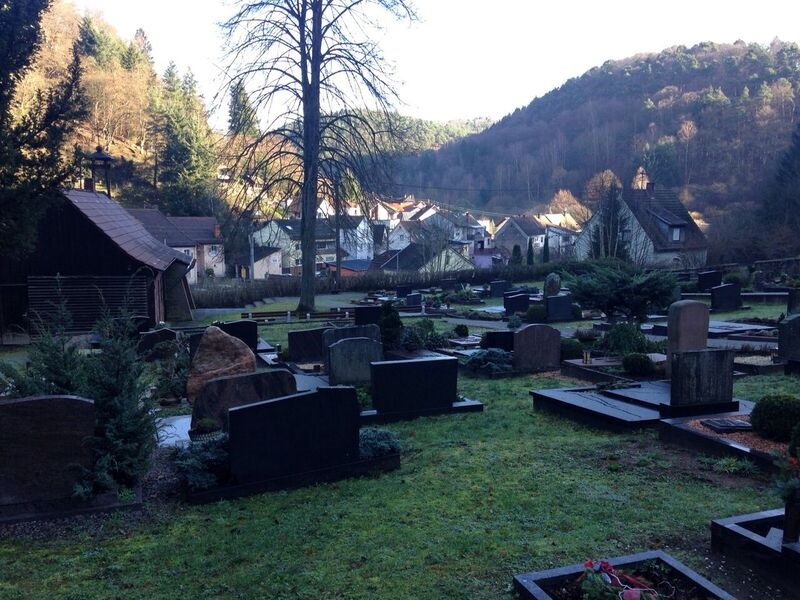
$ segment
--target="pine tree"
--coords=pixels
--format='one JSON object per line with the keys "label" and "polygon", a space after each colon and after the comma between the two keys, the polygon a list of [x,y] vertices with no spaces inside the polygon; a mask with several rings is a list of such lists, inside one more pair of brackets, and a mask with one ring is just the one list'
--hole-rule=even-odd
{"label": "pine tree", "polygon": [[546,231],[543,247],[542,254],[542,263],[548,263],[550,259],[549,244],[549,236]]}
{"label": "pine tree", "polygon": [[526,258],[526,264],[531,267],[534,263],[534,253],[532,241],[532,238],[528,238],[528,242]]}
{"label": "pine tree", "polygon": [[512,253],[508,263],[511,265],[522,265],[522,254],[521,247],[517,244],[515,244],[512,249]]}
{"label": "pine tree", "polygon": [[260,133],[259,126],[256,114],[243,83],[239,80],[232,87],[230,93],[229,118],[229,133],[241,135],[248,137],[257,137]]}
{"label": "pine tree", "polygon": [[80,56],[74,51],[67,78],[53,87],[50,92],[38,94],[30,110],[20,118],[14,118],[12,108],[17,87],[32,64],[41,42],[41,16],[50,5],[50,0],[7,0],[0,8],[0,47],[4,48],[4,55],[0,63],[0,256],[7,259],[22,256],[34,246],[39,219],[69,174],[61,153],[65,139],[82,113],[81,98],[79,91],[80,71]]}
{"label": "pine tree", "polygon": [[763,214],[765,222],[776,226],[785,227],[792,230],[796,233],[800,228],[800,123],[793,134],[791,145],[782,158],[773,184],[764,201]]}

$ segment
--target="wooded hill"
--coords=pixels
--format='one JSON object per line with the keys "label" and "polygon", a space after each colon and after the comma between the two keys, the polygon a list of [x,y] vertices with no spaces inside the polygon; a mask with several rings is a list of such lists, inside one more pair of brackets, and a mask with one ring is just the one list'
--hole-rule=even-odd
{"label": "wooded hill", "polygon": [[639,166],[644,166],[651,180],[665,186],[682,188],[682,198],[690,209],[713,213],[736,202],[757,201],[766,184],[773,179],[777,163],[787,147],[798,115],[796,99],[800,92],[800,50],[796,44],[775,40],[769,47],[737,41],[733,44],[703,43],[691,48],[679,46],[654,54],[638,55],[621,61],[609,61],[520,108],[480,134],[458,140],[441,149],[403,158],[397,174],[397,193],[411,193],[453,203],[486,209],[522,211],[548,203],[558,189],[567,189],[580,199],[591,176],[609,168],[628,186]]}

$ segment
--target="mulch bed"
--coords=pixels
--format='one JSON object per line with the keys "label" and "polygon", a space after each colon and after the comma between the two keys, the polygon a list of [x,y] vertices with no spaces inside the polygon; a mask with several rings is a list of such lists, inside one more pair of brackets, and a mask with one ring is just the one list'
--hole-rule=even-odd
{"label": "mulch bed", "polygon": [[[763,438],[753,431],[745,431],[726,433],[719,433],[703,425],[699,419],[685,423],[691,428],[709,435],[729,440],[736,443],[749,448],[767,453],[786,455],[788,448],[788,444],[774,441]],[[736,418],[745,421],[750,421],[750,415],[737,415]]]}

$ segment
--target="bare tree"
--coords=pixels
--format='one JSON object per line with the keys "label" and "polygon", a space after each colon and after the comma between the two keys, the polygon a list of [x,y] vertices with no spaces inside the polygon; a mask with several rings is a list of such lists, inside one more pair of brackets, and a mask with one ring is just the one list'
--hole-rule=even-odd
{"label": "bare tree", "polygon": [[367,109],[384,114],[389,124],[390,108],[396,99],[384,57],[371,36],[377,28],[376,15],[387,13],[398,19],[415,17],[410,0],[240,0],[236,14],[225,24],[230,61],[231,85],[241,84],[250,91],[254,107],[266,125],[263,135],[245,144],[236,161],[240,171],[259,173],[263,180],[261,190],[242,208],[249,209],[263,197],[273,195],[275,186],[299,191],[302,211],[301,221],[302,273],[299,309],[314,309],[315,245],[315,222],[324,163],[337,162],[339,171],[351,173],[366,191],[370,172],[374,175],[375,157],[385,130],[381,131]]}

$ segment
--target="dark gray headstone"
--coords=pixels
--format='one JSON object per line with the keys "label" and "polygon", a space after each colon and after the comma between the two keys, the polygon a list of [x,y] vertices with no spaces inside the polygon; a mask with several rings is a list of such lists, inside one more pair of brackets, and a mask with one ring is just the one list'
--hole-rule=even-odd
{"label": "dark gray headstone", "polygon": [[720,286],[722,283],[722,271],[706,271],[698,273],[698,282],[697,287],[699,292],[706,292],[710,290],[714,287]]}
{"label": "dark gray headstone", "polygon": [[557,329],[544,325],[528,325],[514,332],[514,367],[516,371],[529,373],[553,370],[558,369],[560,365],[560,346],[561,334]]}
{"label": "dark gray headstone", "polygon": [[191,428],[195,429],[198,423],[203,419],[214,419],[217,423],[218,427],[224,431],[228,430],[227,415],[229,409],[239,406],[273,398],[286,396],[296,393],[297,387],[294,375],[286,370],[273,370],[218,378],[208,381],[194,401],[192,413]]}
{"label": "dark gray headstone", "polygon": [[218,327],[226,333],[241,340],[253,350],[257,349],[258,343],[258,325],[256,321],[252,320],[238,320],[219,324]]}
{"label": "dark gray headstone", "polygon": [[147,359],[152,358],[160,358],[154,351],[157,346],[162,343],[177,341],[179,333],[167,328],[160,329],[146,332],[139,334],[139,341],[137,347],[137,353]]}
{"label": "dark gray headstone", "polygon": [[787,305],[787,310],[786,314],[789,315],[800,312],[800,288],[793,288],[788,290]]}
{"label": "dark gray headstone", "polygon": [[733,365],[735,350],[703,350],[677,353],[672,354],[671,367],[671,396],[670,405],[675,406],[680,406],[706,404],[720,404],[732,402],[733,393]]}
{"label": "dark gray headstone", "polygon": [[312,391],[237,407],[229,410],[230,460],[232,477],[239,483],[257,482],[285,476],[300,474],[357,460],[359,455],[359,436],[360,408],[355,389],[350,387],[323,388]]}
{"label": "dark gray headstone", "polygon": [[742,307],[741,292],[741,286],[737,283],[725,284],[711,288],[711,309],[716,312],[737,310]]}
{"label": "dark gray headstone", "polygon": [[418,293],[411,293],[407,295],[405,301],[406,306],[411,307],[421,307],[422,301],[422,294]]}
{"label": "dark gray headstone", "polygon": [[311,329],[290,331],[288,334],[289,353],[292,361],[301,362],[320,361],[324,359],[326,355],[327,346],[323,343],[323,333],[331,328],[324,327]]}
{"label": "dark gray headstone", "polygon": [[500,330],[502,331],[486,331],[484,335],[484,343],[481,345],[487,348],[495,348],[511,352],[514,348],[514,332],[512,331]]}
{"label": "dark gray headstone", "polygon": [[572,295],[564,292],[554,296],[546,296],[545,301],[547,317],[548,322],[572,321],[574,319],[572,311]]}
{"label": "dark gray headstone", "polygon": [[438,412],[446,409],[457,401],[458,360],[453,357],[437,357],[412,360],[374,362],[371,366],[371,379],[373,407],[380,414],[423,414],[427,412]]}
{"label": "dark gray headstone", "polygon": [[375,305],[373,306],[358,306],[354,308],[354,323],[356,326],[372,324],[379,324],[383,309],[381,305]]}
{"label": "dark gray headstone", "polygon": [[526,312],[530,305],[530,297],[526,292],[509,296],[504,296],[504,308],[507,315],[510,315],[519,312]]}
{"label": "dark gray headstone", "polygon": [[457,284],[457,280],[453,278],[445,278],[440,281],[440,286],[443,291],[452,291],[456,289]]}
{"label": "dark gray headstone", "polygon": [[407,284],[398,285],[396,289],[396,294],[397,298],[404,298],[413,291],[413,285]]}
{"label": "dark gray headstone", "polygon": [[778,346],[778,355],[782,358],[789,361],[796,362],[800,361],[800,314],[796,314],[788,317],[781,321],[778,326],[779,337]]}
{"label": "dark gray headstone", "polygon": [[76,484],[83,476],[82,469],[92,470],[93,460],[89,442],[95,431],[95,407],[93,401],[71,396],[40,396],[17,399],[0,399],[0,505],[8,505],[71,498]]}
{"label": "dark gray headstone", "polygon": [[369,324],[367,325],[349,326],[336,328],[332,328],[325,330],[322,336],[323,345],[326,350],[333,344],[338,341],[350,338],[368,338],[377,342],[381,342],[381,332],[379,326],[375,324]]}
{"label": "dark gray headstone", "polygon": [[329,346],[328,374],[331,385],[365,385],[370,383],[371,375],[371,362],[383,361],[383,345],[374,339],[358,337],[339,340]]}
{"label": "dark gray headstone", "polygon": [[503,297],[504,292],[510,289],[510,282],[506,280],[496,280],[490,282],[490,293],[491,297],[496,298]]}

